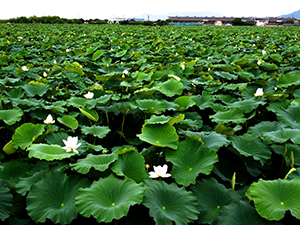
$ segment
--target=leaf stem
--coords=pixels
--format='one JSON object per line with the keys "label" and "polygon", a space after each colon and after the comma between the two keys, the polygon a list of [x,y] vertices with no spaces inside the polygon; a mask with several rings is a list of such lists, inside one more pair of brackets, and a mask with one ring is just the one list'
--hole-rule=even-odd
{"label": "leaf stem", "polygon": [[109,119],[106,106],[104,106],[106,115],[107,124],[109,127]]}
{"label": "leaf stem", "polygon": [[285,160],[287,151],[287,147],[285,142],[285,151],[283,155],[283,158],[281,166],[279,173],[279,177],[282,172],[283,167]]}

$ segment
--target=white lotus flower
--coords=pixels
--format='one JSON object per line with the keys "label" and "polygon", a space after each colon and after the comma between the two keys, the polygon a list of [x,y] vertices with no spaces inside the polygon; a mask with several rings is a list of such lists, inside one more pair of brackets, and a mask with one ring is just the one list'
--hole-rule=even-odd
{"label": "white lotus flower", "polygon": [[47,77],[47,74],[44,70],[43,75],[43,77]]}
{"label": "white lotus flower", "polygon": [[260,60],[256,63],[259,65],[262,63]]}
{"label": "white lotus flower", "polygon": [[263,50],[262,53],[264,56],[266,54],[266,50]]}
{"label": "white lotus flower", "polygon": [[89,92],[83,96],[88,99],[92,99],[94,95],[94,93],[92,92]]}
{"label": "white lotus flower", "polygon": [[46,124],[51,124],[55,123],[55,119],[54,121],[51,115],[52,114],[49,114],[46,119],[47,120],[42,121]]}
{"label": "white lotus flower", "polygon": [[25,66],[23,66],[22,69],[24,71],[28,71],[29,69]]}
{"label": "white lotus flower", "polygon": [[128,70],[126,68],[123,72],[124,74],[128,74]]}
{"label": "white lotus flower", "polygon": [[257,92],[253,95],[256,97],[258,97],[263,96],[264,92],[263,93],[263,88],[259,88],[255,91]]}
{"label": "white lotus flower", "polygon": [[154,172],[152,171],[153,172],[149,172],[150,178],[157,178],[159,177],[166,178],[171,176],[172,175],[167,173],[168,166],[166,164],[164,165],[162,166],[164,167],[159,166],[155,167],[157,166],[153,166],[154,170]]}
{"label": "white lotus flower", "polygon": [[70,135],[67,139],[67,140],[68,141],[64,140],[63,141],[66,146],[62,147],[62,148],[66,150],[66,152],[72,152],[72,151],[76,153],[76,154],[80,153],[76,150],[80,145],[81,147],[81,143],[77,144],[78,143],[78,139],[77,135],[76,137],[71,137]]}

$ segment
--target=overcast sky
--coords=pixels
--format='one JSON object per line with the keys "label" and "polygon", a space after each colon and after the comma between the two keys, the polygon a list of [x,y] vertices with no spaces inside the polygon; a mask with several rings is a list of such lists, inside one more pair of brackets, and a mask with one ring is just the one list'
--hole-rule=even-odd
{"label": "overcast sky", "polygon": [[235,0],[104,0],[53,0],[49,1],[41,0],[1,0],[0,13],[0,19],[6,19],[24,16],[29,17],[34,15],[39,16],[57,16],[67,18],[74,18],[93,19],[97,18],[102,19],[110,19],[114,17],[123,17],[127,18],[138,17],[143,14],[150,14],[154,15],[169,14],[175,16],[174,12],[197,12],[208,11],[228,16],[238,17],[245,16],[277,16],[291,13],[300,9],[300,0],[253,0],[249,1]]}

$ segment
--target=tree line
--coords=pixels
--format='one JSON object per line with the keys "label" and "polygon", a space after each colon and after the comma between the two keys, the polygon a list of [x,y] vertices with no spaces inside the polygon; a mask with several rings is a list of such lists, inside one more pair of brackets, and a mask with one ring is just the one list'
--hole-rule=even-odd
{"label": "tree line", "polygon": [[20,17],[14,18],[6,20],[0,20],[0,23],[32,23],[53,24],[85,24],[83,23],[92,24],[101,24],[114,23],[118,23],[122,25],[141,25],[152,26],[157,25],[161,26],[169,24],[170,20],[166,20],[148,21],[137,21],[133,19],[129,20],[119,21],[110,21],[106,19],[102,20],[98,19],[91,19],[85,20],[81,18],[76,19],[72,19],[62,18],[58,16],[44,16],[40,17],[34,16],[28,17],[22,16]]}

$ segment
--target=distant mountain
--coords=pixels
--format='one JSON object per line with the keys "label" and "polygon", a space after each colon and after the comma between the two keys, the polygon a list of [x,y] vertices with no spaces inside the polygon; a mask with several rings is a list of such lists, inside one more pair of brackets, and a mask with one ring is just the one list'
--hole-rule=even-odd
{"label": "distant mountain", "polygon": [[291,17],[300,19],[300,10],[296,11],[292,13],[286,15],[282,15],[278,17],[285,17],[286,18]]}
{"label": "distant mountain", "polygon": [[166,14],[160,15],[156,15],[144,13],[144,14],[134,17],[137,18],[143,18],[146,20],[148,20],[148,16],[149,16],[149,20],[155,21],[159,19],[164,20],[168,19],[168,16],[184,16],[195,17],[193,16],[202,17],[206,17],[204,16],[210,17],[214,16],[216,17],[220,17],[224,16],[224,15],[208,11],[203,11],[201,12],[174,12]]}

